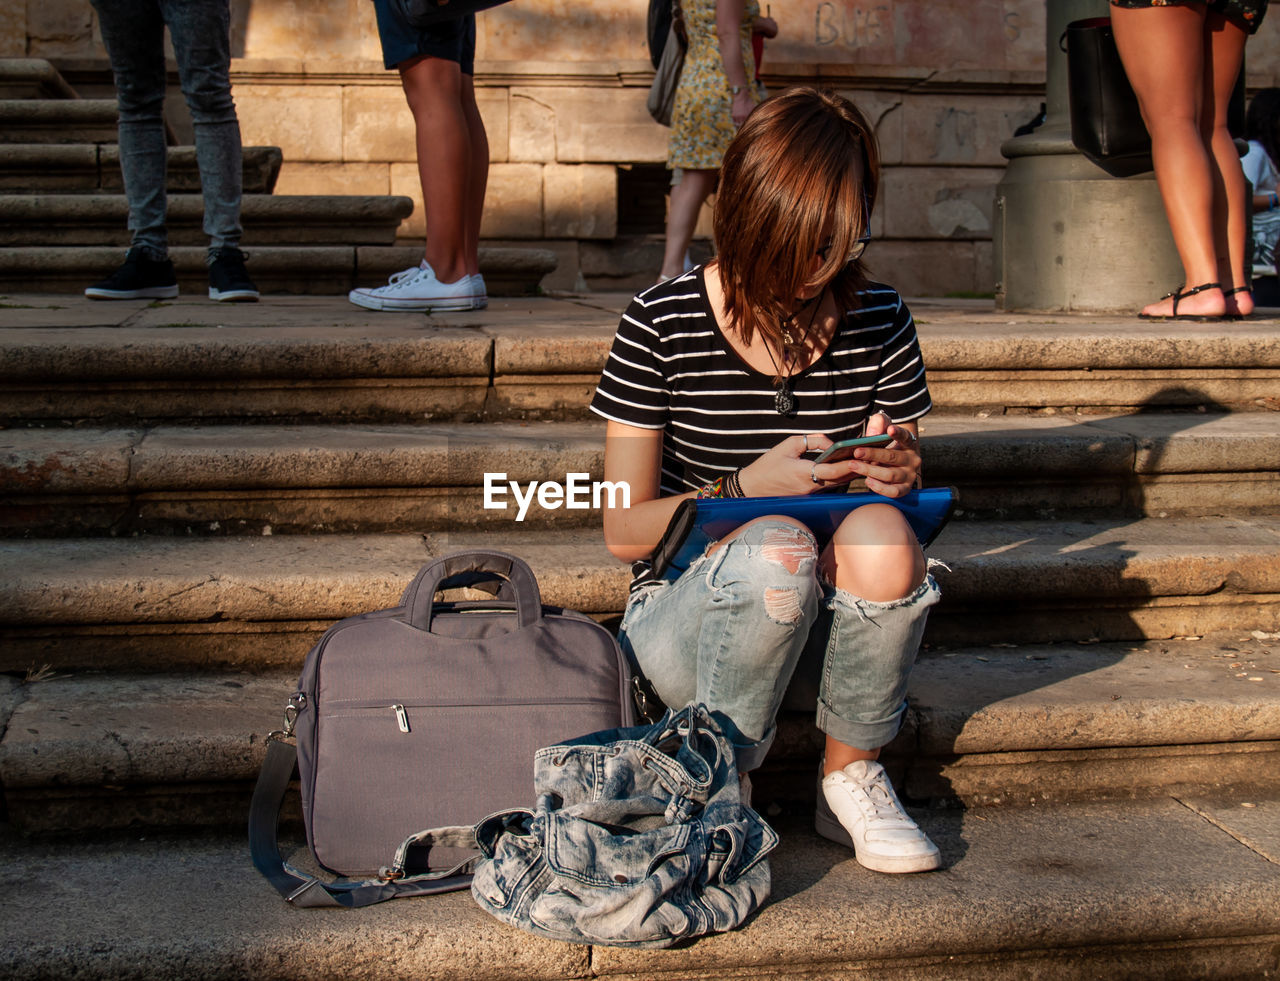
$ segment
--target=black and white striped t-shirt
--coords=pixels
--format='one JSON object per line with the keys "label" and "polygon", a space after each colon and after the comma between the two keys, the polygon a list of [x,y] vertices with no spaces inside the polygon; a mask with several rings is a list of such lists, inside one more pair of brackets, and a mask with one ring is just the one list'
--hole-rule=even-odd
{"label": "black and white striped t-shirt", "polygon": [[661,487],[663,497],[689,491],[747,464],[788,436],[805,433],[824,433],[834,441],[860,435],[867,416],[883,410],[895,424],[918,419],[932,407],[912,316],[894,289],[876,283],[860,294],[860,306],[844,316],[827,350],[817,361],[790,379],[798,410],[788,418],[776,412],[773,378],[750,367],[728,344],[715,321],[700,268],[637,294],[624,313],[590,409],[605,418],[636,427],[664,430]]}

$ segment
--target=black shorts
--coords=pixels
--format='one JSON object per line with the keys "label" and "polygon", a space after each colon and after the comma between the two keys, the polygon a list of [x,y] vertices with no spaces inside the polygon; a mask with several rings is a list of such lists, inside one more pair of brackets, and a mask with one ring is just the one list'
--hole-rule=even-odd
{"label": "black shorts", "polygon": [[1139,9],[1152,7],[1185,5],[1192,2],[1205,2],[1207,7],[1220,13],[1252,34],[1258,30],[1266,11],[1268,0],[1110,0],[1111,5],[1129,9]]}
{"label": "black shorts", "polygon": [[418,56],[429,56],[457,62],[463,74],[474,75],[474,61],[476,41],[475,15],[471,14],[454,20],[444,20],[415,31],[395,17],[387,0],[374,0],[378,28],[385,68],[392,69],[401,63]]}

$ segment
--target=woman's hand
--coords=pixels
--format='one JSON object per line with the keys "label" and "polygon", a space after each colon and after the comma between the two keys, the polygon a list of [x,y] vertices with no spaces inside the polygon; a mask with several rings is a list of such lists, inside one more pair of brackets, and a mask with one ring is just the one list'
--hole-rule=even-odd
{"label": "woman's hand", "polygon": [[768,39],[776,38],[778,34],[778,26],[776,20],[769,16],[757,15],[752,22],[752,29],[753,33],[757,33]]}
{"label": "woman's hand", "polygon": [[887,497],[896,498],[904,496],[918,484],[922,461],[920,456],[915,424],[893,425],[885,414],[877,413],[868,419],[864,433],[869,436],[887,433],[895,439],[885,448],[861,447],[855,450],[853,457],[839,463],[815,467],[819,478],[826,478],[825,467],[848,468],[849,476],[833,482],[845,482],[859,476],[865,478],[868,489]]}
{"label": "woman's hand", "polygon": [[895,440],[885,448],[859,447],[850,458],[816,465],[804,455],[810,451],[821,451],[832,445],[832,441],[822,433],[788,437],[741,470],[739,480],[747,496],[797,495],[813,493],[824,488],[846,484],[859,476],[866,479],[868,489],[888,497],[901,498],[916,485],[922,465],[914,425],[892,425],[886,415],[879,413],[867,420],[866,435],[877,435],[888,432]]}
{"label": "woman's hand", "polygon": [[750,86],[741,89],[733,98],[731,108],[731,115],[735,127],[741,127],[757,104],[750,94]]}
{"label": "woman's hand", "polygon": [[812,461],[804,457],[808,451],[821,451],[832,445],[832,441],[823,434],[808,434],[788,437],[741,470],[739,478],[744,494],[754,497],[765,496],[790,496],[810,494],[822,486],[813,482],[811,473]]}

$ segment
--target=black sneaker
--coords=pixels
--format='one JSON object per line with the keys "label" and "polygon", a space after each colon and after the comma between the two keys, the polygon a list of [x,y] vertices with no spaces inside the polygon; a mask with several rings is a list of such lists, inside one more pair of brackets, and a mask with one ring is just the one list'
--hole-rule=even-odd
{"label": "black sneaker", "polygon": [[172,299],[180,295],[173,264],[168,258],[157,260],[148,255],[142,247],[128,250],[124,263],[108,278],[86,289],[83,294],[88,298],[113,300],[147,298],[156,299]]}
{"label": "black sneaker", "polygon": [[256,302],[260,296],[257,288],[248,275],[245,268],[246,255],[238,248],[228,246],[219,249],[214,253],[209,268],[209,297],[214,300],[225,301]]}

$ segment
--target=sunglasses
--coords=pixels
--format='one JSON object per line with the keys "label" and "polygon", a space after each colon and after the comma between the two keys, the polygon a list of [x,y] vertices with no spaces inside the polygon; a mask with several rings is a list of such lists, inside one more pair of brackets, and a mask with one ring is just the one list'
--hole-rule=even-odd
{"label": "sunglasses", "polygon": [[[866,231],[853,245],[846,256],[846,265],[853,263],[862,255],[871,239],[870,232]],[[829,241],[816,251],[817,256],[825,262],[833,246],[833,242]]]}
{"label": "sunglasses", "polygon": [[[870,226],[869,228],[871,209],[864,190],[863,199],[863,212],[867,225],[862,236],[854,243],[847,255],[845,265],[852,264],[862,255],[871,239]],[[816,251],[816,255],[825,263],[834,243],[830,240]]]}

